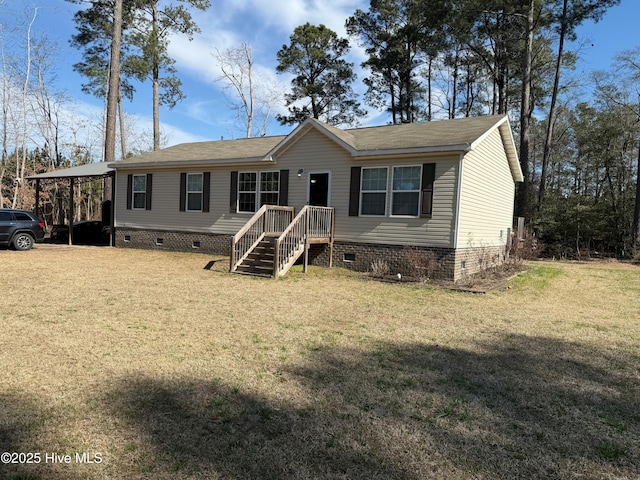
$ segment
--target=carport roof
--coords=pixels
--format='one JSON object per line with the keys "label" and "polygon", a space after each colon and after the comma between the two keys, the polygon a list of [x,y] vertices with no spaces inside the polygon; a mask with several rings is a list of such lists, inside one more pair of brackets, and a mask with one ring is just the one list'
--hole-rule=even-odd
{"label": "carport roof", "polygon": [[38,179],[55,179],[75,177],[76,178],[100,176],[106,176],[113,173],[114,169],[110,167],[107,162],[98,162],[96,163],[91,163],[74,167],[46,172],[27,177],[27,179],[37,180]]}

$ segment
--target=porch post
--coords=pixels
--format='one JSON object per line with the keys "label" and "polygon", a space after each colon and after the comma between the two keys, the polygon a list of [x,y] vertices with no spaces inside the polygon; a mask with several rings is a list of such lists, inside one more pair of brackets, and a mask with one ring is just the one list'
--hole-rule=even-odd
{"label": "porch post", "polygon": [[73,244],[73,230],[74,208],[74,187],[75,183],[74,181],[74,177],[70,177],[70,183],[69,206],[69,227],[68,244],[71,245]]}
{"label": "porch post", "polygon": [[40,218],[39,211],[39,204],[40,184],[40,179],[36,179],[35,192],[35,201],[34,212],[37,217]]}

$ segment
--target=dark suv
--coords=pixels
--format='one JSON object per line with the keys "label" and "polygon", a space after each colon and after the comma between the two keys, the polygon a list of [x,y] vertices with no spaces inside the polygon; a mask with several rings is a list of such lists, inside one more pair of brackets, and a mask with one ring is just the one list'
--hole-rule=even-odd
{"label": "dark suv", "polygon": [[12,246],[17,250],[27,250],[31,249],[34,243],[43,241],[44,237],[44,223],[31,212],[23,210],[5,209],[0,209],[0,246]]}

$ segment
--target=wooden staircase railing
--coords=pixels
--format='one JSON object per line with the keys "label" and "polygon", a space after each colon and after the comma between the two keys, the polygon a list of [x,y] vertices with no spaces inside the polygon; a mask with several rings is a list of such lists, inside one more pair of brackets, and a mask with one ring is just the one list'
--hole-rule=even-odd
{"label": "wooden staircase railing", "polygon": [[284,275],[302,254],[305,253],[304,266],[304,271],[307,272],[309,245],[313,243],[330,243],[330,258],[332,257],[334,221],[334,208],[313,206],[306,205],[298,214],[289,225],[276,240],[274,252],[274,267],[273,274],[274,278]]}
{"label": "wooden staircase railing", "polygon": [[230,270],[233,273],[243,261],[260,242],[265,236],[270,234],[275,236],[283,232],[292,221],[295,208],[291,207],[264,205],[258,210],[241,230],[232,238],[231,247]]}

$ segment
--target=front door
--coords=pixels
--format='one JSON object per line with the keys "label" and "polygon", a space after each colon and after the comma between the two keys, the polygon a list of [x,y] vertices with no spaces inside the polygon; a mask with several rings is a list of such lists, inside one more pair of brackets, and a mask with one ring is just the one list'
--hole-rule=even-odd
{"label": "front door", "polygon": [[321,173],[309,173],[309,189],[308,204],[315,206],[322,206],[326,207],[329,206],[329,172],[323,172]]}

